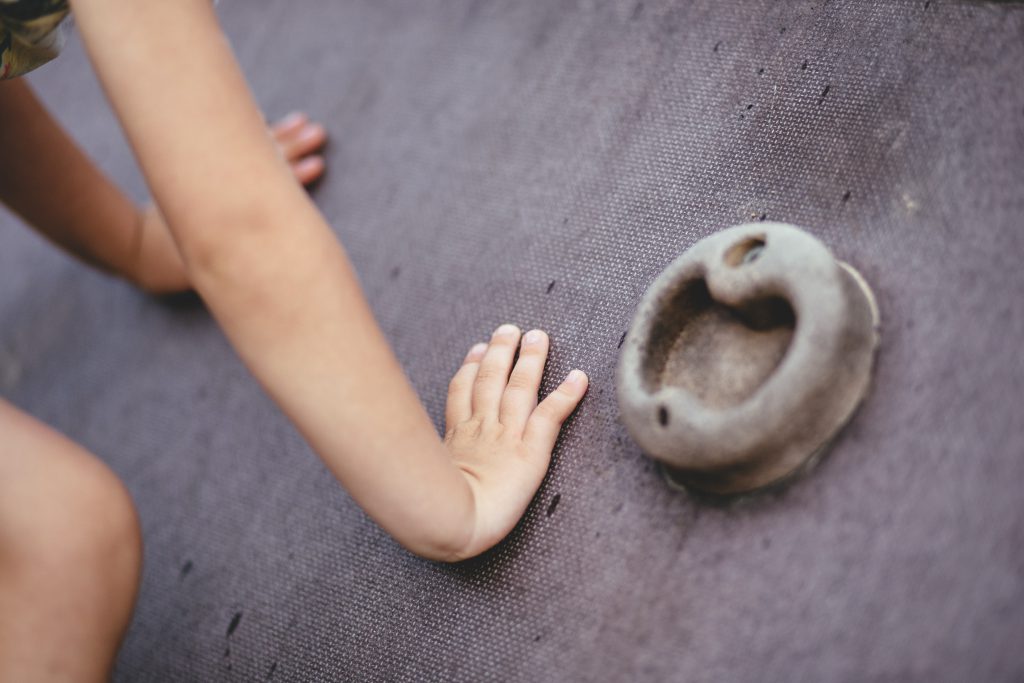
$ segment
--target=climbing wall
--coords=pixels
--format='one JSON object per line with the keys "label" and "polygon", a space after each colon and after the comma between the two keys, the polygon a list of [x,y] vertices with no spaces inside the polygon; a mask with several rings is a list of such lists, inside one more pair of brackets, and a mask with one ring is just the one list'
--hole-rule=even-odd
{"label": "climbing wall", "polygon": [[[549,476],[517,530],[491,553],[460,565],[443,565],[411,557],[365,517],[257,387],[197,299],[155,300],[55,253],[6,214],[0,217],[0,394],[97,452],[128,483],[141,515],[147,549],[138,608],[117,666],[116,681],[850,681],[1014,681],[1024,679],[1024,421],[1021,417],[1024,268],[1024,6],[959,0],[745,1],[305,0],[222,0],[217,9],[268,117],[303,107],[328,124],[330,172],[312,194],[352,256],[382,327],[440,427],[446,385],[466,349],[503,321],[548,329],[554,345],[545,391],[573,366],[590,372],[592,389],[562,435]],[[619,424],[612,380],[620,342],[643,290],[664,266],[696,240],[724,227],[760,218],[803,225],[864,274],[878,295],[884,325],[873,387],[857,415],[816,470],[780,491],[729,504],[712,504],[669,489]],[[74,35],[64,55],[31,77],[42,96],[110,174],[141,199],[146,192]]]}

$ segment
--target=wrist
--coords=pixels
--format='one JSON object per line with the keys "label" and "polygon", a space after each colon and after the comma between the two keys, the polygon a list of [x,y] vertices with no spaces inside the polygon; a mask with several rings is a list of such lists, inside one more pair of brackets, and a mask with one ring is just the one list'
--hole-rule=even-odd
{"label": "wrist", "polygon": [[160,212],[155,204],[149,203],[142,206],[134,206],[134,214],[132,227],[119,254],[119,258],[112,268],[115,273],[132,284],[151,294],[165,294],[189,289],[190,285],[183,262]]}
{"label": "wrist", "polygon": [[133,204],[133,212],[131,220],[131,227],[128,232],[127,239],[123,240],[122,248],[118,250],[116,261],[109,264],[110,270],[117,275],[135,285],[140,285],[141,265],[141,256],[144,233],[146,229],[147,213],[150,209],[150,205],[141,206]]}
{"label": "wrist", "polygon": [[429,485],[431,495],[420,503],[425,503],[425,510],[406,509],[404,519],[381,519],[382,526],[404,547],[410,552],[425,559],[444,562],[458,562],[479,554],[484,548],[475,549],[478,511],[477,494],[470,476],[457,467],[452,466],[452,482],[449,487],[438,480]]}

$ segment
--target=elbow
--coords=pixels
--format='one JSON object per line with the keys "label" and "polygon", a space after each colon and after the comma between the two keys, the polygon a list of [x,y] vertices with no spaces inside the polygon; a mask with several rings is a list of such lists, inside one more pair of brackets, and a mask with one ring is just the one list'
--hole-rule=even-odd
{"label": "elbow", "polygon": [[222,217],[205,222],[204,227],[178,231],[182,257],[191,280],[197,284],[207,280],[235,279],[247,269],[244,263],[246,251],[250,251],[254,239],[261,231],[259,225],[245,215]]}
{"label": "elbow", "polygon": [[294,196],[290,187],[277,189],[271,188],[261,194],[251,193],[214,202],[209,206],[187,211],[178,211],[173,218],[172,227],[191,279],[198,284],[205,280],[229,281],[260,276],[261,271],[285,257],[290,245],[295,244],[298,238],[295,234],[307,218],[306,208],[310,205],[304,195]]}
{"label": "elbow", "polygon": [[273,221],[255,211],[239,210],[209,217],[200,224],[185,226],[177,231],[181,253],[190,282],[201,293],[231,288],[268,275],[267,271],[281,255],[283,241],[279,234],[282,224]]}

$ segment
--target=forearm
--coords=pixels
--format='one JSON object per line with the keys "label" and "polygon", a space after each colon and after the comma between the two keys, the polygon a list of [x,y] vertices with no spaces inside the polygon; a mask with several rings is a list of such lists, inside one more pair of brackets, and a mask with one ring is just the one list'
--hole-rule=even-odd
{"label": "forearm", "polygon": [[194,266],[193,282],[244,361],[334,474],[371,517],[414,553],[438,559],[453,559],[472,537],[474,501],[469,487],[450,460],[432,424],[401,369],[364,298],[355,273],[339,243],[310,202],[301,195],[301,201],[261,202],[262,216],[243,226],[221,226],[245,238],[236,248],[204,252],[208,261]]}
{"label": "forearm", "polygon": [[[212,14],[208,0],[78,0],[73,4],[87,49],[189,268],[191,280],[245,362],[346,488],[373,518],[413,552],[448,559],[472,534],[474,499],[467,483],[449,459],[429,419],[389,349],[361,293],[355,273],[331,231],[294,180],[265,131],[264,122]],[[198,130],[191,122],[204,121]]]}
{"label": "forearm", "polygon": [[0,200],[32,226],[61,247],[86,262],[119,273],[127,273],[137,250],[141,215],[137,208],[91,161],[72,141],[37,99],[23,78],[0,82],[0,159],[11,160],[0,165]]}
{"label": "forearm", "polygon": [[[450,460],[432,424],[394,356],[362,294],[356,275],[340,246],[311,204],[291,207],[279,221],[289,231],[256,230],[248,247],[235,261],[228,254],[216,267],[194,274],[194,282],[245,362],[356,501],[386,530],[411,551],[438,559],[452,559],[471,537],[474,501],[469,487]],[[274,259],[261,258],[260,254],[274,254]]]}

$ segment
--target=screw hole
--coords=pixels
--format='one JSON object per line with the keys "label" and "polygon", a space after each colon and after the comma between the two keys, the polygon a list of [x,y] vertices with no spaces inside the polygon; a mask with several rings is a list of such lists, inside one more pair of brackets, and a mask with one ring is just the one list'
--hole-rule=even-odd
{"label": "screw hole", "polygon": [[756,236],[745,239],[729,248],[725,255],[724,259],[727,265],[736,267],[754,262],[761,256],[766,246],[766,242],[764,236]]}
{"label": "screw hole", "polygon": [[669,414],[666,407],[660,405],[658,412],[658,419],[659,423],[663,426],[667,426],[669,419]]}

